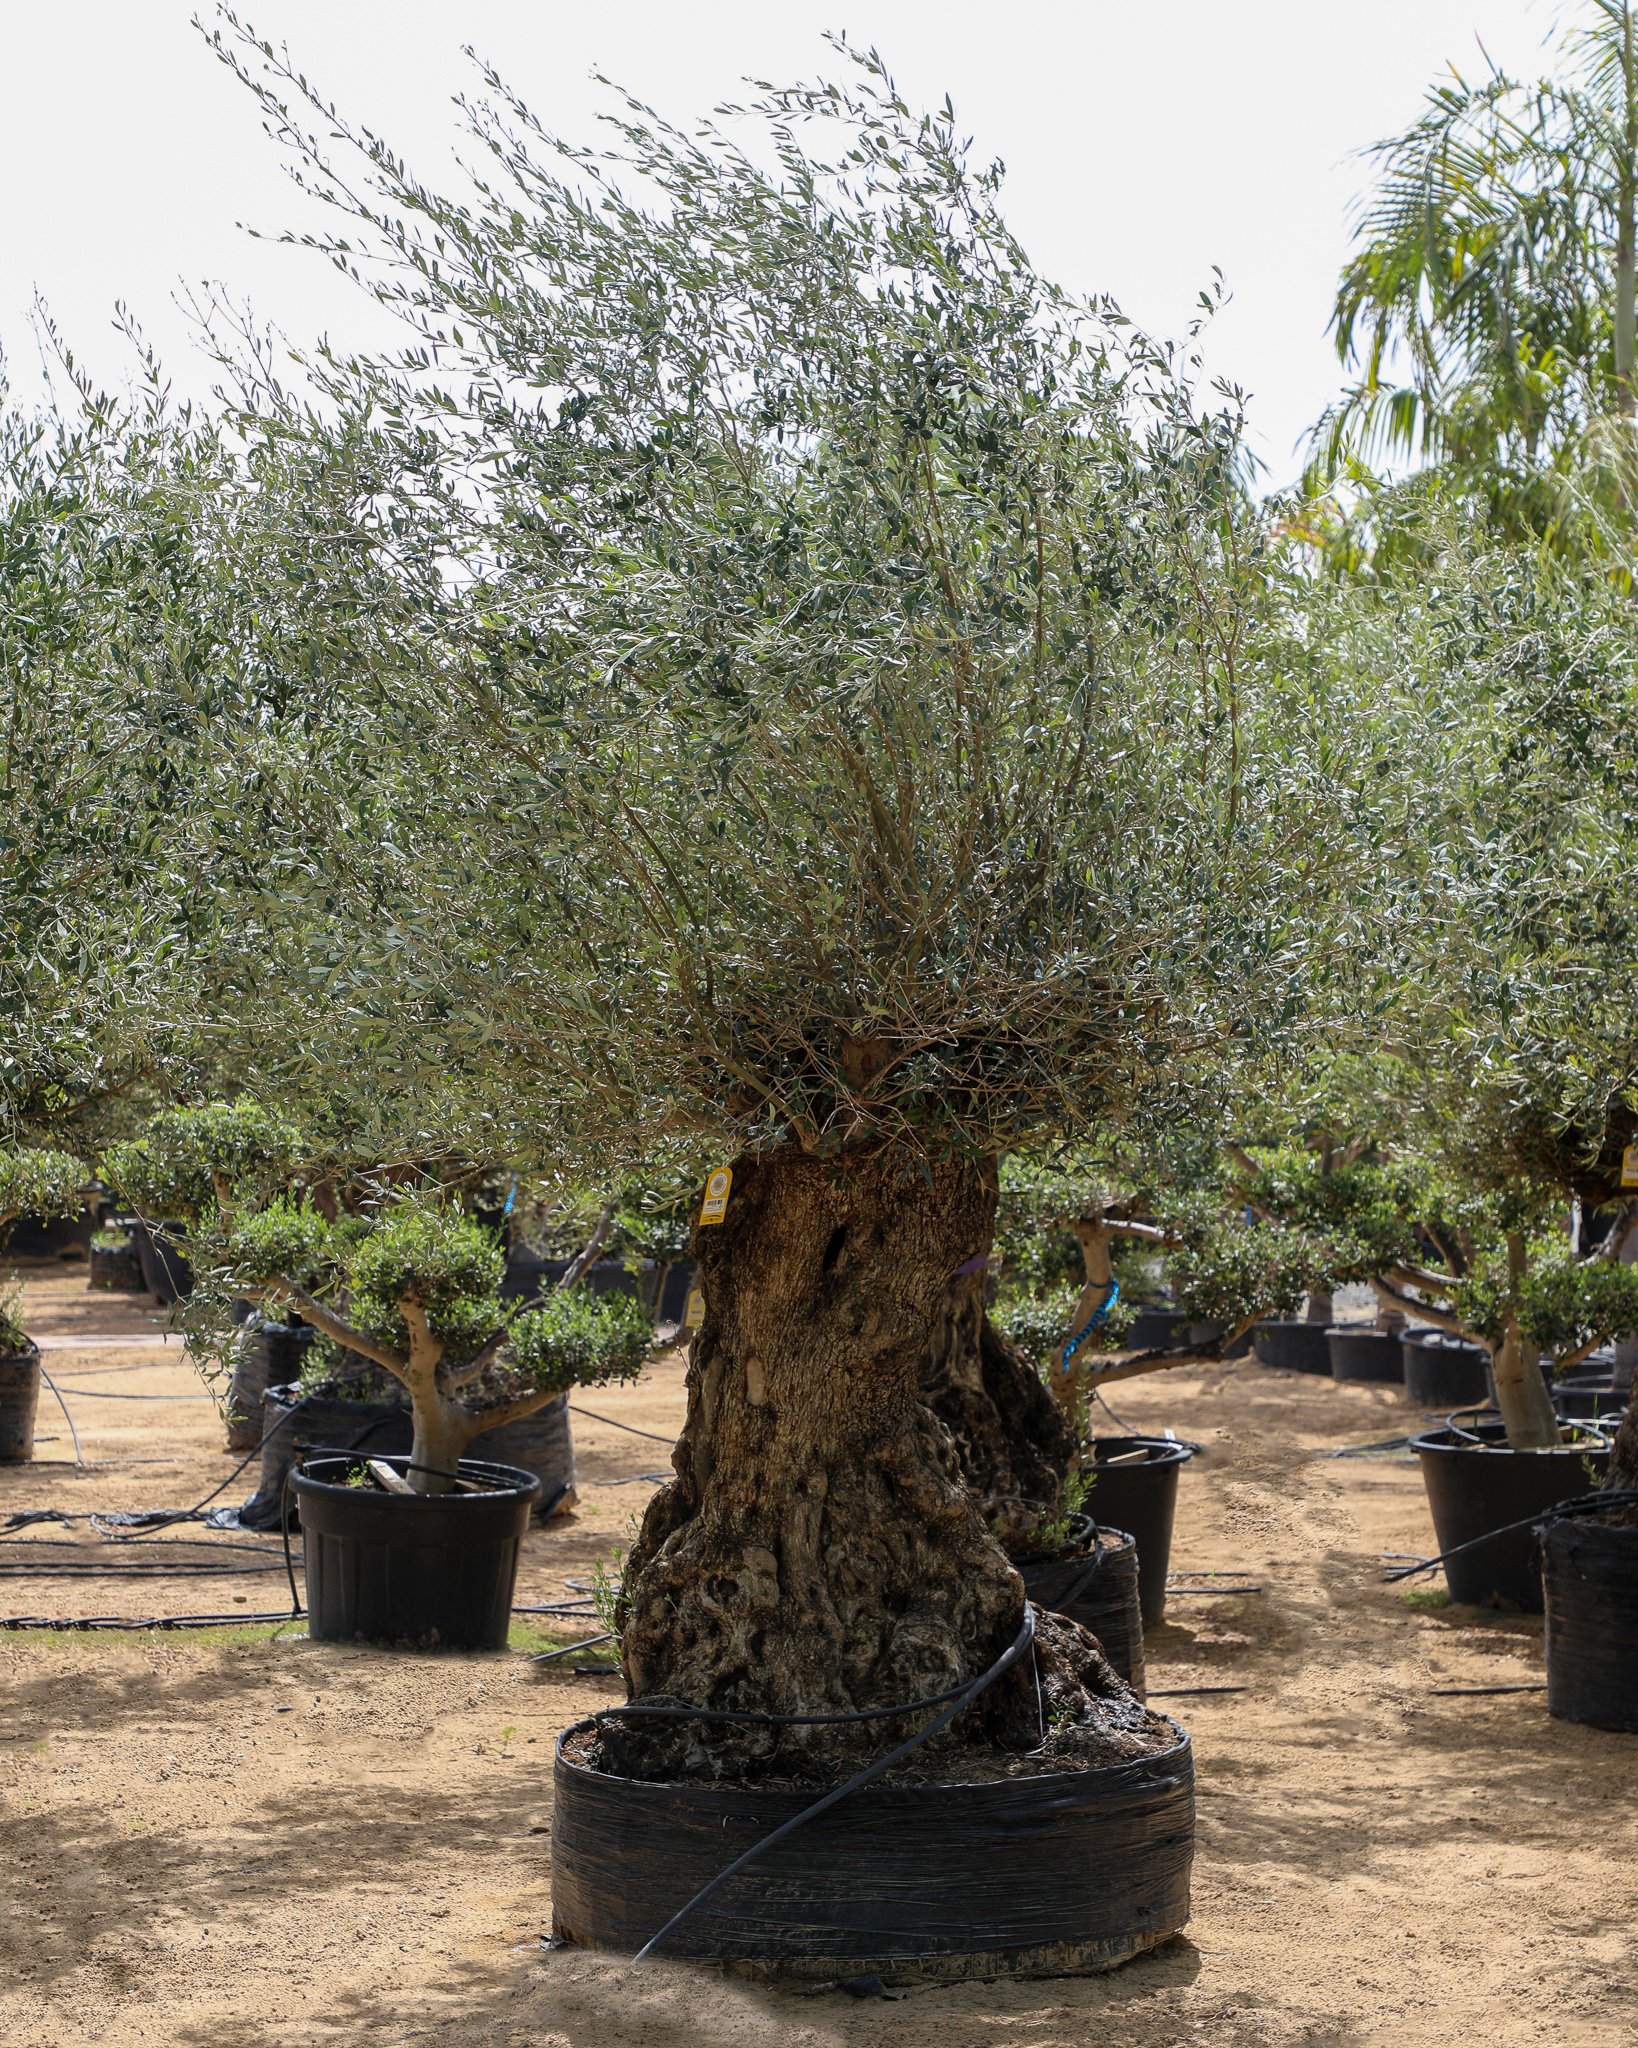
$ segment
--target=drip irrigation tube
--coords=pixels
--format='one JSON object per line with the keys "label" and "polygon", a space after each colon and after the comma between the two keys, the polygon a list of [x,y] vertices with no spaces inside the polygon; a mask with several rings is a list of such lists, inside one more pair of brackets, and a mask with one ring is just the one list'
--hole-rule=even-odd
{"label": "drip irrigation tube", "polygon": [[67,1424],[73,1444],[76,1466],[83,1466],[84,1462],[82,1449],[75,1424],[62,1394],[41,1363],[38,1368],[42,1380],[54,1396]]}
{"label": "drip irrigation tube", "polygon": [[635,1427],[612,1418],[605,1417],[570,1403],[569,1408],[571,1413],[632,1434],[674,1446],[676,1440],[674,1436],[667,1436]]}
{"label": "drip irrigation tube", "polygon": [[1450,1558],[1473,1551],[1505,1536],[1515,1534],[1569,1513],[1592,1513],[1603,1510],[1638,1506],[1638,1489],[1620,1489],[1580,1496],[1537,1511],[1515,1522],[1487,1531],[1432,1558],[1422,1560],[1385,1574],[1381,1583],[1390,1584],[1421,1574],[1443,1564]]}
{"label": "drip irrigation tube", "polygon": [[[774,1844],[889,1771],[944,1728],[1010,1668],[1034,1643],[1034,1609],[1026,1602],[1022,1624],[1016,1638],[985,1672],[959,1689],[948,1706],[917,1733],[751,1845],[680,1908],[639,1950],[634,1959],[638,1964],[648,1958],[672,1931],[724,1884]],[[698,1709],[610,1709],[611,1715],[638,1712],[691,1715],[699,1719],[737,1723],[750,1719],[766,1725],[812,1725],[880,1719],[918,1710],[919,1704],[833,1716],[749,1715]]]}

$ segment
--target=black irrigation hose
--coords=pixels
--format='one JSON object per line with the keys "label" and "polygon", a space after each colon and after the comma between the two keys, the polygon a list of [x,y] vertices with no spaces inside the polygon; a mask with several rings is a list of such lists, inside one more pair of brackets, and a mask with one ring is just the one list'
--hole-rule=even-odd
{"label": "black irrigation hose", "polygon": [[672,1446],[676,1440],[674,1436],[667,1436],[641,1429],[614,1419],[601,1416],[570,1403],[570,1412],[620,1430]]}
{"label": "black irrigation hose", "polygon": [[39,1368],[41,1378],[55,1398],[68,1426],[74,1449],[76,1467],[83,1467],[84,1462],[82,1449],[75,1424],[61,1392],[45,1369],[42,1362]]}
{"label": "black irrigation hose", "polygon": [[213,1397],[207,1393],[166,1394],[121,1392],[116,1390],[91,1390],[69,1387],[61,1391],[79,1398],[144,1402],[195,1402],[210,1401]]}
{"label": "black irrigation hose", "polygon": [[1448,1559],[1482,1547],[1500,1538],[1531,1528],[1560,1517],[1599,1512],[1606,1509],[1638,1507],[1638,1489],[1620,1489],[1575,1497],[1512,1523],[1486,1532],[1433,1557],[1385,1574],[1381,1583],[1392,1584],[1421,1574],[1443,1564]]}
{"label": "black irrigation hose", "polygon": [[[1023,1623],[1013,1642],[986,1671],[959,1690],[952,1703],[919,1731],[882,1758],[869,1765],[761,1838],[708,1882],[638,1951],[633,1961],[641,1963],[686,1918],[713,1893],[767,1849],[854,1792],[884,1775],[948,1725],[1032,1646],[1034,1634],[1034,1607],[1026,1602]],[[705,1710],[682,1710],[700,1719],[735,1722],[750,1719],[773,1725],[806,1725],[813,1722],[857,1721],[892,1717],[917,1710],[913,1705],[838,1716],[796,1716],[724,1714]],[[633,1708],[606,1710],[612,1714],[631,1713]],[[670,1714],[680,1710],[648,1710]]]}
{"label": "black irrigation hose", "polygon": [[[529,1661],[542,1663],[577,1654],[616,1639],[613,1633],[609,1632],[582,1639],[563,1647],[544,1652],[532,1653]],[[513,1610],[519,1612],[538,1610]]]}
{"label": "black irrigation hose", "polygon": [[0,1629],[15,1631],[32,1630],[62,1632],[167,1630],[226,1625],[240,1626],[272,1622],[287,1623],[292,1618],[283,1613],[241,1613],[140,1617],[93,1616],[69,1618],[30,1616],[0,1617]]}

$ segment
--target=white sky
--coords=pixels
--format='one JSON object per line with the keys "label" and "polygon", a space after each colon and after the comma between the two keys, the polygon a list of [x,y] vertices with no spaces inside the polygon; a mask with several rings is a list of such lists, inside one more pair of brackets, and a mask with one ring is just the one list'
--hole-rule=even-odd
{"label": "white sky", "polygon": [[[1214,336],[1211,367],[1245,385],[1271,483],[1289,482],[1301,464],[1292,450],[1339,383],[1325,324],[1347,241],[1347,207],[1365,177],[1350,153],[1410,121],[1426,86],[1450,59],[1479,69],[1477,34],[1502,65],[1534,72],[1558,9],[1545,0],[1096,0],[970,5],[961,0],[760,0],[602,0],[592,6],[549,0],[244,0],[247,13],[352,119],[380,130],[434,184],[446,176],[456,129],[449,98],[470,82],[463,43],[491,57],[550,128],[587,135],[598,96],[587,75],[597,66],[683,121],[739,93],[747,74],[786,82],[836,68],[819,37],[830,26],[881,48],[911,104],[938,102],[948,90],[981,158],[1006,160],[1008,217],[1039,265],[1078,291],[1108,291],[1152,331],[1179,335],[1214,262],[1235,295]],[[303,211],[250,102],[189,26],[194,0],[0,0],[0,336],[22,386],[38,360],[27,317],[36,288],[98,373],[118,380],[123,358],[108,329],[114,301],[127,300],[184,392],[209,388],[174,297],[179,281],[219,280],[295,338],[372,332],[363,301],[312,254],[255,243],[237,225],[299,226]]]}

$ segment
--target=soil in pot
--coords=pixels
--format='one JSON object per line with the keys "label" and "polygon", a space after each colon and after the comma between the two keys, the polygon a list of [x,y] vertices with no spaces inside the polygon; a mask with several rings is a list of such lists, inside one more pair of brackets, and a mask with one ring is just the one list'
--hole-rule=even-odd
{"label": "soil in pot", "polygon": [[41,1379],[39,1350],[31,1344],[26,1351],[0,1358],[0,1463],[26,1462],[32,1458],[36,1416]]}
{"label": "soil in pot", "polygon": [[1590,1510],[1549,1518],[1540,1537],[1545,1605],[1545,1655],[1549,1712],[1560,1718],[1620,1732],[1638,1733],[1638,1527]]}
{"label": "soil in pot", "polygon": [[1363,1327],[1331,1326],[1326,1334],[1333,1378],[1338,1382],[1402,1383],[1404,1371],[1400,1337],[1397,1332]]}
{"label": "soil in pot", "polygon": [[[473,1459],[459,1461],[462,1490],[440,1495],[400,1494],[355,1481],[365,1469],[357,1458],[314,1455],[291,1473],[303,1538],[310,1637],[315,1640],[400,1643],[422,1648],[498,1650],[506,1647],[520,1548],[541,1483],[530,1473]],[[401,1474],[410,1461],[402,1455],[384,1460]]]}
{"label": "soil in pot", "polygon": [[1427,1330],[1405,1335],[1400,1341],[1406,1396],[1417,1407],[1447,1412],[1480,1404],[1488,1397],[1487,1356],[1482,1346],[1441,1330]]}
{"label": "soil in pot", "polygon": [[[1601,1484],[1609,1462],[1608,1446],[1592,1442],[1544,1451],[1515,1451],[1507,1445],[1500,1421],[1430,1431],[1411,1440],[1421,1467],[1440,1554],[1584,1494]],[[1543,1595],[1535,1531],[1526,1526],[1450,1558],[1443,1568],[1452,1600],[1466,1604],[1506,1603],[1532,1613],[1543,1611]]]}
{"label": "soil in pot", "polygon": [[1146,1689],[1137,1549],[1134,1539],[1124,1531],[1096,1526],[1088,1516],[1071,1515],[1069,1539],[1061,1547],[1046,1555],[1016,1556],[1011,1560],[1023,1579],[1027,1596],[1037,1606],[1066,1616],[1094,1634],[1113,1668],[1143,1698]]}
{"label": "soil in pot", "polygon": [[1085,1505],[1098,1524],[1130,1533],[1136,1544],[1141,1618],[1144,1629],[1153,1629],[1163,1621],[1179,1473],[1196,1448],[1167,1438],[1126,1437],[1095,1438],[1087,1447],[1094,1483]]}
{"label": "soil in pot", "polygon": [[1332,1366],[1326,1325],[1301,1319],[1270,1318],[1256,1324],[1253,1333],[1253,1345],[1259,1362],[1271,1368],[1331,1376]]}
{"label": "soil in pot", "polygon": [[[920,1981],[1099,1972],[1114,1968],[1177,1932],[1188,1919],[1193,1830],[1193,1770],[1189,1738],[1173,1723],[1161,1724],[1173,1738],[1155,1753],[1097,1768],[962,1781],[958,1766],[922,1778],[907,1769],[844,1799],[771,1846],[685,1918],[655,1953],[727,1962],[743,1973],[834,1978],[907,1972]],[[596,1723],[569,1730],[557,1749],[552,1833],[554,1933],[586,1947],[632,1954],[747,1848],[813,1804],[820,1791],[809,1787],[653,1783],[595,1768]]]}

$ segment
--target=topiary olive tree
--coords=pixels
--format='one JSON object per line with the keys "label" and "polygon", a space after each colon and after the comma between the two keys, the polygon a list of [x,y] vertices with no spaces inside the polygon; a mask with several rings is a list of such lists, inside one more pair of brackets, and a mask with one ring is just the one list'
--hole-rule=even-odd
{"label": "topiary olive tree", "polygon": [[228,1264],[245,1290],[281,1303],[338,1344],[378,1363],[405,1387],[414,1430],[407,1477],[412,1491],[434,1495],[454,1488],[460,1458],[474,1437],[534,1412],[572,1387],[635,1377],[646,1359],[652,1330],[644,1306],[629,1297],[559,1290],[539,1305],[508,1310],[498,1293],[506,1257],[492,1234],[457,1210],[434,1201],[404,1196],[384,1203],[374,1215],[329,1221],[309,1204],[278,1200],[234,1226],[226,1250]]}
{"label": "topiary olive tree", "polygon": [[4,1248],[13,1225],[24,1215],[49,1219],[74,1216],[82,1211],[90,1177],[84,1163],[70,1153],[43,1146],[23,1146],[14,1148],[0,1148],[0,1249]]}
{"label": "topiary olive tree", "polygon": [[[663,1141],[698,1147],[722,1173],[693,1230],[707,1312],[690,1354],[687,1426],[626,1568],[619,1620],[631,1695],[788,1714],[841,1714],[926,1696],[982,1671],[1019,1632],[1022,1595],[923,1389],[930,1346],[953,1282],[990,1252],[1002,1153],[1162,1111],[1186,1066],[1225,1061],[1300,1025],[1334,885],[1397,803],[1396,752],[1376,743],[1350,671],[1307,634],[1244,479],[1236,400],[1196,401],[1187,360],[1042,281],[999,217],[996,174],[970,171],[948,112],[915,116],[872,59],[838,85],[763,94],[747,117],[762,153],[622,108],[604,152],[554,142],[497,81],[473,115],[487,181],[465,200],[431,192],[381,143],[333,126],[359,159],[336,171],[292,111],[302,87],[270,51],[229,44],[315,189],[349,213],[332,246],[414,330],[400,360],[321,365],[324,409],[258,385],[239,424],[250,442],[328,444],[327,485],[288,513],[347,533],[305,601],[361,610],[351,593],[382,577],[376,647],[324,671],[296,714],[245,686],[235,744],[269,786],[301,788],[301,830],[201,845],[199,872],[229,905],[248,863],[281,879],[257,895],[261,957],[290,965],[211,1023],[255,1043],[269,1088],[323,1066],[398,1073],[437,1054],[436,1115],[459,1127],[530,1124],[531,1155],[611,1186]],[[831,1771],[879,1743],[869,1722],[780,1728],[625,1723],[620,1761],[635,1772]],[[1043,1631],[1038,1666],[1070,1742],[1107,1756],[1082,1648]],[[949,1738],[1023,1748],[1039,1741],[1033,1684],[1020,1678]],[[386,820],[366,841],[345,829],[360,788]],[[288,1001],[312,959],[323,958],[324,1003]]]}

